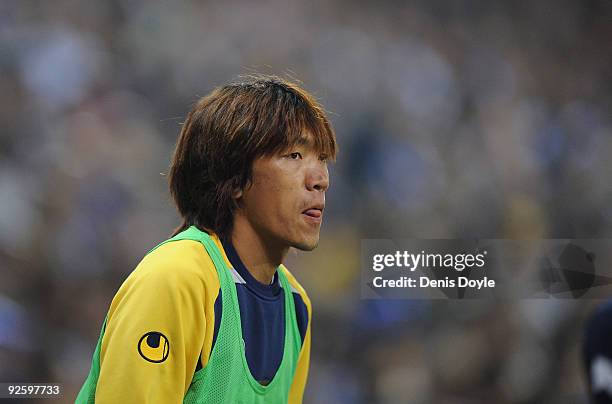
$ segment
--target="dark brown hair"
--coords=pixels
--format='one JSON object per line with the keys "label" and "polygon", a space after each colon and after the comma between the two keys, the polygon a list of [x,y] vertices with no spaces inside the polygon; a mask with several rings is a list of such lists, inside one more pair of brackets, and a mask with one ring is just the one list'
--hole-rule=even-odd
{"label": "dark brown hair", "polygon": [[232,196],[235,190],[246,188],[251,179],[253,161],[259,157],[274,154],[299,143],[306,132],[312,134],[315,148],[331,160],[335,159],[337,148],[334,131],[322,107],[311,95],[295,83],[275,76],[248,76],[244,81],[236,82],[217,88],[197,102],[189,113],[182,127],[171,163],[168,180],[171,194],[184,222],[174,231],[175,235],[192,225],[226,238],[231,231],[236,203]]}

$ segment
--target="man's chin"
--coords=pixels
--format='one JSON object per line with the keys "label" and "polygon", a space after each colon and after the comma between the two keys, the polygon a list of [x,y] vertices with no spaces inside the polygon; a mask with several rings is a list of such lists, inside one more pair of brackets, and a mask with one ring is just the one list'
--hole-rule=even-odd
{"label": "man's chin", "polygon": [[318,246],[319,240],[318,236],[316,239],[312,240],[302,240],[292,243],[292,245],[291,246],[299,250],[304,251],[312,251]]}

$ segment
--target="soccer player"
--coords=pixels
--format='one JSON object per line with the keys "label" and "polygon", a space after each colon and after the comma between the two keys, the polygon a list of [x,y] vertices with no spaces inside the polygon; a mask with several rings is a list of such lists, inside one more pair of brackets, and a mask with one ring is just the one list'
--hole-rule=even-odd
{"label": "soccer player", "polygon": [[308,252],[317,246],[329,180],[327,164],[336,154],[335,134],[321,106],[304,90],[294,83],[272,76],[258,76],[218,88],[197,102],[183,124],[169,172],[170,192],[184,221],[172,237],[151,250],[122,284],[111,303],[94,353],[90,372],[77,398],[78,403],[100,402],[105,403],[301,403],[309,366],[312,306],[306,292],[282,263],[291,246]]}

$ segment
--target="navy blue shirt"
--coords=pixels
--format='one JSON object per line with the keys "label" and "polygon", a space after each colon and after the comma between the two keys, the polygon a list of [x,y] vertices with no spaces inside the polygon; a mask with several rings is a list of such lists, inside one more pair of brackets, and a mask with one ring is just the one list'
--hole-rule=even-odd
{"label": "navy blue shirt", "polygon": [[[263,385],[268,384],[273,378],[281,363],[284,349],[285,323],[285,316],[284,295],[276,272],[270,285],[262,284],[253,277],[242,262],[231,242],[227,241],[222,241],[223,248],[232,266],[239,275],[236,284],[247,363],[253,377]],[[301,296],[297,291],[293,291],[298,328],[303,342],[308,324],[308,314],[306,306]],[[214,347],[219,329],[222,312],[221,289],[214,305],[215,320],[212,347]],[[201,361],[199,361],[196,371],[201,368]]]}

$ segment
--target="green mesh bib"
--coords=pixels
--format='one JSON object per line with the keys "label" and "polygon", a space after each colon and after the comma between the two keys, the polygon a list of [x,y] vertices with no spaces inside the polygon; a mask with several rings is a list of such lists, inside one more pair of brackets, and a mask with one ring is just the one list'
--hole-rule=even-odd
{"label": "green mesh bib", "polygon": [[[239,306],[236,288],[231,272],[216,245],[209,235],[193,226],[152,249],[149,253],[167,242],[185,239],[199,241],[203,244],[214,264],[219,278],[223,310],[217,337],[206,366],[195,373],[184,399],[184,403],[189,404],[203,403],[210,404],[224,404],[228,403],[245,404],[266,404],[287,403],[301,345],[301,338],[298,330],[294,303],[290,284],[281,267],[277,268],[284,296],[285,312],[285,331],[283,355],[280,366],[271,382],[265,386],[260,384],[251,374],[245,355],[245,344],[243,339]],[[99,374],[99,355],[106,324],[105,320],[93,357],[91,370],[75,402],[88,404],[95,402],[95,390]]]}

